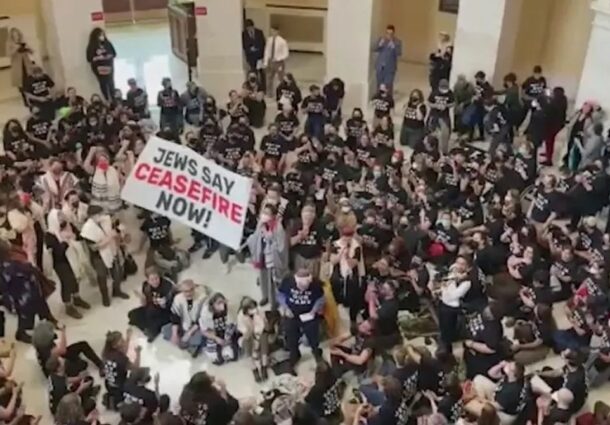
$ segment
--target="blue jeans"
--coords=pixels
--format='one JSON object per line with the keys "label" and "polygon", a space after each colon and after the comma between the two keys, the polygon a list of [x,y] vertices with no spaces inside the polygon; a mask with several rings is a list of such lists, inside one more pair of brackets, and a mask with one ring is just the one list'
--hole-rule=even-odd
{"label": "blue jeans", "polygon": [[393,89],[396,72],[397,69],[380,66],[379,65],[376,69],[377,89],[382,83],[387,87],[389,93],[393,93]]}
{"label": "blue jeans", "polygon": [[360,385],[359,390],[363,395],[367,403],[375,407],[381,406],[385,400],[385,396],[384,394],[375,383],[370,382]]}
{"label": "blue jeans", "polygon": [[307,135],[312,138],[317,138],[318,140],[322,140],[324,133],[324,127],[326,123],[326,119],[323,115],[313,114],[309,114],[305,123],[304,131]]}
{"label": "blue jeans", "polygon": [[[184,331],[180,327],[178,333],[181,338],[178,345],[179,348],[189,351],[191,354],[195,353],[202,348],[205,342],[204,338],[200,331],[195,332],[187,341],[182,341],[182,336],[184,335]],[[173,331],[172,329],[174,325],[171,323],[164,325],[161,331],[164,339],[170,341],[172,337]]]}
{"label": "blue jeans", "polygon": [[302,334],[304,334],[307,339],[312,351],[316,357],[320,354],[319,343],[319,333],[320,319],[315,317],[312,321],[301,322],[299,318],[287,318],[285,322],[285,328],[287,343],[291,361],[295,364],[300,357],[299,346],[299,342]]}

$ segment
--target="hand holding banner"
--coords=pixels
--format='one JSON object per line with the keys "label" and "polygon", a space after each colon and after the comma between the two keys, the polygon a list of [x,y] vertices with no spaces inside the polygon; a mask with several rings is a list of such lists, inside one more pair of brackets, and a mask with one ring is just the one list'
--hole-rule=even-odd
{"label": "hand holding banner", "polygon": [[133,204],[176,220],[194,229],[215,239],[221,243],[235,249],[240,247],[252,184],[251,180],[228,170],[205,158],[186,147],[155,137],[151,137],[126,181],[121,194],[122,199]]}

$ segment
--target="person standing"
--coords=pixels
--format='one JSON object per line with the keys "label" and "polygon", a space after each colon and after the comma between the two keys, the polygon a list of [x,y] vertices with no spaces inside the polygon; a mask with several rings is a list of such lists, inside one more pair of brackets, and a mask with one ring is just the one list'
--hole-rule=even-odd
{"label": "person standing", "polygon": [[37,107],[39,108],[41,118],[51,120],[55,119],[56,109],[55,95],[54,91],[55,83],[50,77],[41,67],[35,65],[32,69],[32,71],[25,80],[23,89],[25,97],[28,101],[30,108]]}
{"label": "person standing", "polygon": [[259,81],[261,82],[261,88],[264,93],[265,90],[265,73],[263,67],[263,61],[265,54],[265,48],[266,44],[263,31],[255,27],[254,22],[250,19],[245,20],[245,28],[242,34],[242,42],[245,58],[249,68],[248,71],[256,73]]}
{"label": "person standing", "polygon": [[385,36],[380,38],[373,50],[378,53],[375,66],[376,71],[377,89],[383,84],[387,87],[389,92],[393,94],[395,75],[396,75],[398,59],[402,56],[402,42],[395,37],[395,28],[392,24],[387,26]]}
{"label": "person standing", "polygon": [[274,96],[274,79],[277,74],[279,82],[283,80],[285,69],[285,62],[289,56],[289,49],[288,44],[284,38],[280,35],[278,26],[271,26],[271,33],[266,42],[263,63],[266,70],[267,84],[266,88],[269,96]]}
{"label": "person standing", "polygon": [[314,279],[308,268],[300,268],[295,274],[285,278],[280,285],[277,295],[281,314],[285,319],[287,342],[291,364],[294,367],[300,358],[299,345],[301,333],[305,335],[316,359],[321,359],[322,352],[319,347],[319,338],[320,320],[325,300],[322,284],[319,279]]}
{"label": "person standing", "polygon": [[248,238],[247,243],[255,267],[260,271],[259,282],[262,293],[261,306],[265,306],[271,300],[271,304],[273,309],[277,308],[276,293],[277,283],[283,279],[288,269],[288,246],[286,234],[281,221],[281,216],[278,215],[278,208],[270,202],[263,206],[257,227],[253,234]]}
{"label": "person standing", "polygon": [[11,60],[12,85],[19,90],[23,98],[24,104],[28,105],[27,99],[24,94],[24,88],[26,79],[30,75],[35,64],[32,58],[33,51],[26,43],[22,32],[17,28],[11,28],[9,35],[9,53]]}
{"label": "person standing", "polygon": [[108,102],[113,99],[115,90],[114,77],[114,59],[116,56],[116,52],[112,43],[107,38],[103,29],[99,28],[94,28],[90,34],[86,55],[87,59],[91,66],[92,70],[98,81],[102,95]]}
{"label": "person standing", "polygon": [[160,127],[161,131],[166,131],[173,136],[177,137],[182,133],[184,125],[182,111],[182,102],[179,93],[173,88],[171,79],[166,77],[162,81],[163,90],[158,93],[157,104],[161,109],[160,116]]}

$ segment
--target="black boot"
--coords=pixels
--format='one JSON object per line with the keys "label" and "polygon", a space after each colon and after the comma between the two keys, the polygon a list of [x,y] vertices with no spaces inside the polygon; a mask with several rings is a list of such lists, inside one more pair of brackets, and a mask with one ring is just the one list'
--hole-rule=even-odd
{"label": "black boot", "polygon": [[253,368],[253,372],[254,378],[256,383],[261,383],[263,380],[260,372],[258,368],[254,369]]}
{"label": "black boot", "polygon": [[31,344],[32,340],[32,338],[26,331],[22,330],[18,330],[16,333],[15,338],[16,340],[27,344]]}

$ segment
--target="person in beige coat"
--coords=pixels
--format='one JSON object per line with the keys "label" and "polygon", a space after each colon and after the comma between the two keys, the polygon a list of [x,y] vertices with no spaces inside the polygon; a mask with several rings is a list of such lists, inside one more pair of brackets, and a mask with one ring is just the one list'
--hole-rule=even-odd
{"label": "person in beige coat", "polygon": [[31,73],[34,66],[34,61],[32,58],[33,51],[26,43],[22,32],[17,28],[11,28],[8,40],[8,50],[11,60],[12,83],[21,93],[25,104],[27,107],[28,103],[23,92],[24,83],[26,79]]}

